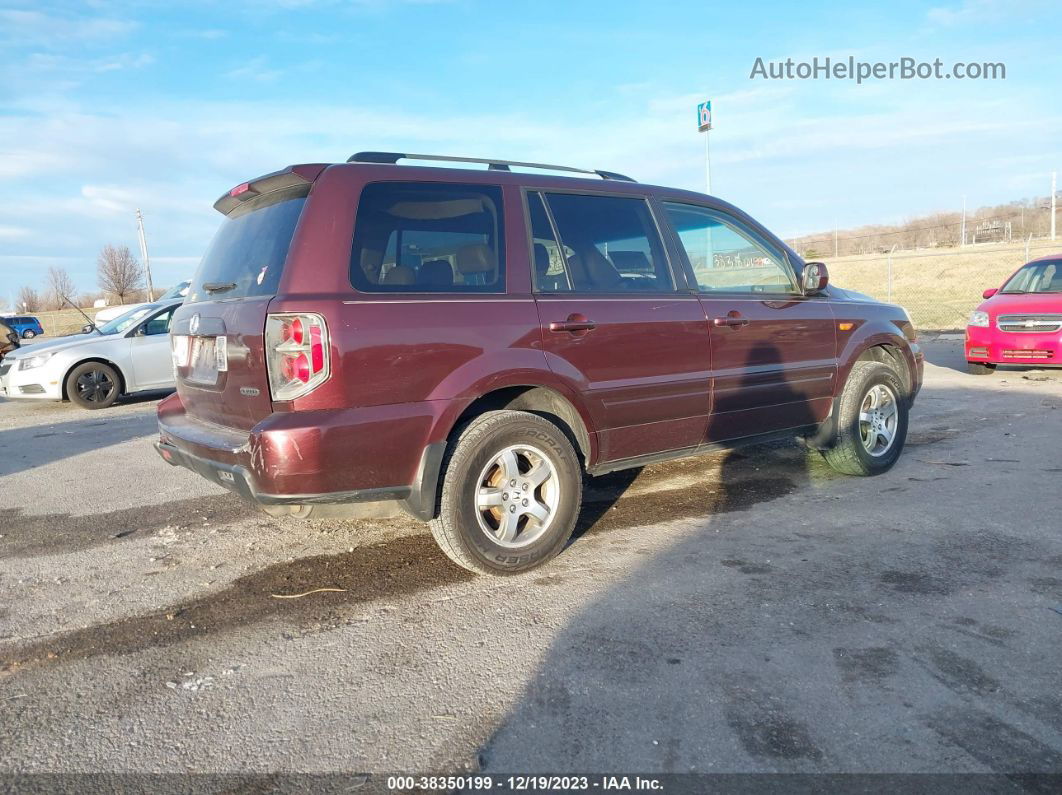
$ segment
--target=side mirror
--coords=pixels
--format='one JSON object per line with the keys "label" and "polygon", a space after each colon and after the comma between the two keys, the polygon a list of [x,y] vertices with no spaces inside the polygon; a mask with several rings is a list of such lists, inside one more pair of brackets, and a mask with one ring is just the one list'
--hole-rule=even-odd
{"label": "side mirror", "polygon": [[995,295],[998,291],[998,288],[991,288],[984,290],[983,295],[983,299],[988,299]]}
{"label": "side mirror", "polygon": [[85,324],[81,329],[81,334],[90,334],[94,329],[96,327],[92,324]]}
{"label": "side mirror", "polygon": [[805,295],[814,295],[820,293],[827,287],[829,279],[827,266],[821,262],[810,262],[805,264],[802,280],[802,287]]}

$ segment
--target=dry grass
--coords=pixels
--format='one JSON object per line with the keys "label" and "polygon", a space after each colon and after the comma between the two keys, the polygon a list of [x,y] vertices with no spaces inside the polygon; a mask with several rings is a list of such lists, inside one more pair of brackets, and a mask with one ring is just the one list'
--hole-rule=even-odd
{"label": "dry grass", "polygon": [[[62,336],[79,332],[86,322],[83,316],[77,311],[73,309],[65,309],[56,311],[44,311],[33,313],[40,321],[45,330],[45,334],[50,337]],[[99,309],[91,308],[81,310],[91,319]]]}
{"label": "dry grass", "polygon": [[[939,330],[964,328],[970,313],[982,300],[983,289],[1001,286],[1004,279],[1026,261],[1026,248],[1024,242],[1001,245],[972,246],[946,251],[934,250],[898,252],[892,256],[892,278],[891,301],[903,305],[919,328]],[[881,300],[890,300],[889,281],[889,258],[885,255],[864,255],[825,260],[829,268],[831,282],[841,287],[864,293]],[[1034,241],[1029,245],[1028,258],[1034,258],[1062,251],[1062,242]]]}

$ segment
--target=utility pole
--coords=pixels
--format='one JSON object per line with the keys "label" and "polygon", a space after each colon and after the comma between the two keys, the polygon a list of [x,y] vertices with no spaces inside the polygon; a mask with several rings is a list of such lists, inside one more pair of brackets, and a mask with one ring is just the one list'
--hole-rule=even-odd
{"label": "utility pole", "polygon": [[960,246],[963,247],[966,245],[966,196],[963,195],[962,219],[961,223],[960,236],[961,237]]}
{"label": "utility pole", "polygon": [[1057,178],[1057,172],[1052,172],[1051,189],[1051,221],[1050,225],[1051,235],[1051,240],[1055,242],[1056,234],[1056,214],[1057,192],[1056,186]]}
{"label": "utility pole", "polygon": [[154,301],[152,276],[150,268],[149,257],[141,210],[137,207],[136,214],[139,242],[143,262],[145,267],[148,284],[148,293],[149,303]]}
{"label": "utility pole", "polygon": [[835,217],[834,228],[834,235],[833,233],[834,241],[834,258],[836,259],[838,256],[838,237],[837,222]]}

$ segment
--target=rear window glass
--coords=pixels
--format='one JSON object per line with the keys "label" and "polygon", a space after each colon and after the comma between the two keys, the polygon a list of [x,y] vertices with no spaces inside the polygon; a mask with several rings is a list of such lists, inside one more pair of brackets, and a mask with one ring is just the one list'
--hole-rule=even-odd
{"label": "rear window glass", "polygon": [[353,286],[361,292],[428,292],[491,293],[504,291],[502,207],[501,190],[496,186],[432,183],[389,182],[368,184],[363,190],[358,205],[351,259],[350,276]]}
{"label": "rear window glass", "polygon": [[306,199],[307,187],[301,187],[291,191],[278,191],[252,200],[236,208],[225,220],[209,246],[188,291],[186,303],[276,294],[293,234]]}

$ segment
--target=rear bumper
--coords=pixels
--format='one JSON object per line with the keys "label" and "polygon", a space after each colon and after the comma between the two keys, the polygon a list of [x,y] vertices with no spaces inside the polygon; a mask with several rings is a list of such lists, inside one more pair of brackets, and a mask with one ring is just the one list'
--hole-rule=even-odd
{"label": "rear bumper", "polygon": [[1033,366],[1062,366],[1062,335],[1056,332],[1048,334],[1013,332],[1005,332],[992,328],[969,326],[966,330],[964,348],[967,361],[997,364],[1009,364]]}
{"label": "rear bumper", "polygon": [[421,404],[377,407],[359,411],[353,410],[274,413],[246,432],[200,421],[188,416],[177,393],[158,404],[160,438],[155,446],[162,458],[172,465],[181,466],[260,505],[313,505],[397,501],[405,511],[418,518],[429,519],[434,512],[436,489],[445,442],[430,443],[432,407]]}
{"label": "rear bumper", "polygon": [[154,446],[164,460],[172,465],[186,468],[238,494],[246,499],[264,505],[283,505],[328,504],[390,500],[407,500],[412,492],[412,486],[389,487],[314,494],[272,494],[260,491],[257,483],[249,468],[236,464],[226,464],[184,451],[173,442],[159,440]]}

